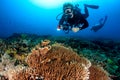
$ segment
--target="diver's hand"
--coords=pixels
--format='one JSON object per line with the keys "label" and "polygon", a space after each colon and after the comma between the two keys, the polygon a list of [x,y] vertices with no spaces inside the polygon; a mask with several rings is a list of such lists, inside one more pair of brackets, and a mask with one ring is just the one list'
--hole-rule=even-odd
{"label": "diver's hand", "polygon": [[73,27],[72,30],[73,32],[77,32],[81,29],[77,27]]}

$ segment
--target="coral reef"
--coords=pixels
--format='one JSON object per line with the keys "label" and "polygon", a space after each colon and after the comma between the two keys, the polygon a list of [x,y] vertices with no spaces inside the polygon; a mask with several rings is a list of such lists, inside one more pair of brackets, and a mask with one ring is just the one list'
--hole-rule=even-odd
{"label": "coral reef", "polygon": [[4,54],[2,57],[2,62],[0,64],[0,75],[2,75],[0,78],[3,78],[1,79],[0,80],[7,80],[9,77],[9,80],[12,80],[11,76],[12,76],[13,71],[14,73],[13,69],[16,67],[14,65],[15,61],[10,59],[10,56],[8,54]]}
{"label": "coral reef", "polygon": [[89,80],[112,80],[107,76],[106,75],[108,74],[102,67],[93,65],[89,68],[90,74]]}
{"label": "coral reef", "polygon": [[[72,50],[63,46],[57,45],[52,45],[51,48],[46,49],[42,49],[48,47],[48,45],[47,45],[42,48],[41,49],[41,45],[39,49],[38,46],[30,52],[33,52],[29,54],[26,60],[28,67],[23,68],[23,67],[16,71],[16,69],[14,69],[15,73],[13,76],[11,73],[12,79],[10,76],[9,80],[96,80],[96,78],[94,77],[93,79],[93,75],[94,76],[101,78],[99,79],[108,80],[109,80],[108,74],[103,72],[105,72],[105,71],[101,69],[98,68],[100,67],[91,67],[91,62],[87,59],[83,57],[81,57]],[[43,51],[46,50],[45,52]]]}
{"label": "coral reef", "polygon": [[15,61],[10,59],[10,56],[8,54],[4,54],[2,57],[2,61],[0,63],[0,72],[2,72],[8,70],[9,68],[13,68],[14,66]]}
{"label": "coral reef", "polygon": [[[88,68],[92,65],[91,64],[87,59],[81,57],[81,58],[75,53],[72,51],[62,46],[52,46],[52,47],[47,53],[43,55],[40,51],[41,48],[37,49],[38,50],[33,50],[32,53],[29,54],[26,61],[27,61],[27,62],[29,66],[30,67],[26,69],[28,75],[33,76],[32,78],[36,79],[34,78],[38,77],[41,78],[41,77],[45,80],[57,80],[55,79],[60,80],[70,80],[74,79],[79,80],[87,80],[89,77],[89,72]],[[27,75],[27,78],[24,76],[20,76],[23,77],[21,80],[28,79],[29,78]],[[19,73],[17,78],[16,76],[14,80],[18,80],[18,79],[20,80],[19,78],[20,74]],[[24,73],[25,75],[26,73],[26,72]],[[29,73],[28,71],[29,69]],[[22,73],[21,75],[23,75]]]}
{"label": "coral reef", "polygon": [[[65,71],[71,73],[68,75],[72,75],[74,76],[76,75],[74,71],[75,71],[80,68],[81,69],[87,68],[86,71],[91,74],[88,74],[86,76],[88,75],[89,79],[94,80],[94,79],[97,80],[97,77],[102,76],[107,76],[99,78],[105,80],[109,79],[108,74],[109,72],[109,76],[114,80],[119,80],[120,74],[120,42],[115,42],[111,40],[89,40],[81,39],[77,37],[73,37],[59,36],[55,37],[57,36],[44,35],[40,36],[32,34],[13,34],[15,35],[9,37],[5,39],[0,39],[0,73],[3,72],[5,73],[3,74],[5,75],[0,75],[0,80],[7,80],[7,77],[10,77],[6,75],[4,74],[9,74],[7,73],[12,70],[16,72],[16,71],[18,72],[14,74],[14,79],[12,80],[18,80],[18,78],[22,80],[28,80],[26,79],[32,80],[36,79],[37,80],[46,80],[44,79],[48,77],[44,76],[50,74],[49,76],[50,78],[52,74],[55,77],[57,73],[62,75],[66,75],[64,72],[63,74],[61,73]],[[15,70],[19,65],[22,65],[22,67],[19,71]],[[62,45],[57,44],[50,46],[52,42],[52,44],[56,43],[60,43]],[[9,55],[8,59],[3,59],[2,57],[5,56],[7,57]],[[61,78],[66,79],[65,76],[62,77],[57,80],[63,79]],[[10,60],[11,63],[5,63],[7,60],[9,61]],[[11,64],[12,67],[10,69],[9,66]],[[51,73],[46,74],[46,71]],[[55,68],[57,67],[61,67],[59,69]],[[75,55],[72,54],[70,53],[75,53]],[[79,56],[78,57],[74,57],[76,56],[74,55]],[[13,59],[15,61],[11,62]],[[56,74],[54,74],[52,73],[55,72]],[[94,73],[94,72],[98,72],[99,73]],[[21,75],[22,77],[18,76]],[[38,42],[42,41],[41,42],[41,43]],[[5,65],[9,64],[8,65],[8,66]],[[67,69],[69,69],[68,70],[64,70]],[[69,71],[70,68],[71,71]],[[107,72],[105,71],[106,69],[107,71]],[[96,77],[94,76],[95,74],[96,76]],[[65,48],[68,47],[70,48]],[[79,67],[82,66],[84,67]],[[27,56],[27,60],[26,58]],[[59,66],[58,64],[59,62]],[[92,67],[91,65],[92,63]],[[54,66],[54,70],[53,69]],[[16,79],[15,77],[16,75]]]}
{"label": "coral reef", "polygon": [[48,39],[44,40],[41,42],[41,46],[43,47],[49,45],[50,41],[51,40],[46,40]]}

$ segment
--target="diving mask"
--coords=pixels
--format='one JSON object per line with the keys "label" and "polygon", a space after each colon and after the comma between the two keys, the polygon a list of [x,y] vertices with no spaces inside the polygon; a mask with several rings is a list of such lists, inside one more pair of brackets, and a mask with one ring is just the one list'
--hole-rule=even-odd
{"label": "diving mask", "polygon": [[71,8],[66,8],[64,11],[65,15],[69,18],[72,18],[73,16],[73,12]]}
{"label": "diving mask", "polygon": [[72,9],[70,8],[66,8],[64,12],[66,14],[72,13]]}

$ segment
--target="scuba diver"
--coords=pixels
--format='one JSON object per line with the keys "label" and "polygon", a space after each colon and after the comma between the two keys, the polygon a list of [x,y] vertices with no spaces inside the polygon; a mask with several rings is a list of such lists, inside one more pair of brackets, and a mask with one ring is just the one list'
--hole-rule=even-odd
{"label": "scuba diver", "polygon": [[95,9],[98,9],[100,7],[95,5],[90,5],[84,4],[85,10],[85,14],[81,14],[81,10],[77,7],[80,5],[77,5],[73,6],[73,5],[69,3],[65,3],[63,6],[63,11],[64,15],[63,13],[62,17],[59,22],[58,29],[62,29],[65,33],[69,33],[69,30],[72,30],[74,32],[78,32],[80,30],[87,28],[89,25],[88,21],[86,19],[89,15],[87,7]]}
{"label": "scuba diver", "polygon": [[100,19],[98,24],[94,25],[91,29],[92,30],[95,32],[96,32],[103,27],[106,22],[106,21],[108,17],[106,15],[105,17]]}

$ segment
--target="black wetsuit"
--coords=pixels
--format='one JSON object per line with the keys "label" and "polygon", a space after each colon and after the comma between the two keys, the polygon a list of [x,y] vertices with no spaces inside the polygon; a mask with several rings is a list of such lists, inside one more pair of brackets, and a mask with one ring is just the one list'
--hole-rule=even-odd
{"label": "black wetsuit", "polygon": [[59,25],[63,25],[63,24],[66,20],[67,24],[68,22],[71,27],[73,26],[78,27],[80,27],[77,25],[82,24],[84,25],[80,28],[81,30],[87,28],[89,26],[88,22],[85,18],[80,12],[81,11],[74,10],[73,13],[73,18],[66,18],[66,15],[64,13],[63,15],[59,22]]}

